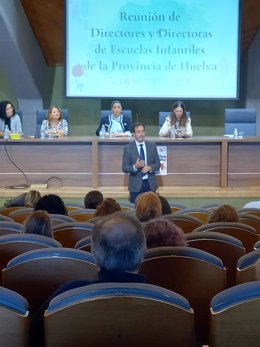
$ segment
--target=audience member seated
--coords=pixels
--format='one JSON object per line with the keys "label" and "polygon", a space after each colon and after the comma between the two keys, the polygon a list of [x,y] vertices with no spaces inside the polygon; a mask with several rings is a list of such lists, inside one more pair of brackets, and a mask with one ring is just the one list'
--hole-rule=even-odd
{"label": "audience member seated", "polygon": [[151,248],[167,246],[187,246],[187,243],[185,239],[183,231],[177,226],[171,222],[167,220],[157,218],[144,223],[143,227],[145,235],[147,247],[148,249]]}
{"label": "audience member seated", "polygon": [[96,209],[98,205],[100,205],[103,201],[103,195],[100,191],[96,190],[91,190],[93,191],[88,192],[85,197],[84,201],[84,205],[86,209]]}
{"label": "audience member seated", "polygon": [[225,204],[226,205],[222,205],[212,211],[209,217],[208,222],[208,223],[223,222],[235,222],[239,223],[240,222],[240,218],[238,213],[235,208],[229,205]]}
{"label": "audience member seated", "polygon": [[41,196],[40,192],[35,190],[31,190],[25,195],[25,199],[24,203],[25,207],[31,208],[35,208],[36,205],[39,200],[40,200]]}
{"label": "audience member seated", "polygon": [[103,125],[105,126],[105,132],[111,134],[112,137],[121,137],[132,136],[131,129],[132,123],[131,125],[131,120],[130,118],[125,116],[122,112],[122,105],[120,101],[116,100],[112,102],[111,107],[111,114],[107,116],[101,118],[99,126],[97,130],[96,131],[96,135],[98,136],[100,135],[100,131]]}
{"label": "audience member seated", "polygon": [[[145,282],[145,277],[137,273],[144,258],[146,251],[146,242],[142,226],[136,217],[124,212],[119,211],[101,219],[94,227],[91,239],[91,251],[95,259],[96,264],[100,270],[98,274],[98,282],[134,282],[141,283]],[[85,285],[90,284],[88,281],[81,280],[83,281],[77,281],[69,282],[60,288],[52,297],[66,290]]]}
{"label": "audience member seated", "polygon": [[23,193],[19,195],[14,198],[10,199],[9,199],[4,203],[3,208],[25,206],[25,197],[27,193]]}
{"label": "audience member seated", "polygon": [[161,202],[162,210],[162,215],[167,215],[172,213],[171,210],[171,209],[170,205],[168,201],[165,197],[158,195],[159,198]]}
{"label": "audience member seated", "polygon": [[25,193],[23,193],[14,198],[7,200],[4,205],[4,208],[9,207],[16,207],[22,206],[31,208],[34,207],[37,202],[41,197],[40,193],[38,191],[34,190],[30,190],[29,192]]}
{"label": "audience member seated", "polygon": [[67,136],[68,134],[68,125],[66,120],[62,118],[62,113],[59,107],[55,106],[51,106],[48,110],[46,117],[47,119],[42,121],[41,130],[41,137],[60,137]]}
{"label": "audience member seated", "polygon": [[[98,274],[98,282],[123,282],[142,283],[146,282],[145,276],[138,274],[139,268],[143,261],[146,251],[146,243],[144,234],[141,223],[133,216],[124,212],[117,212],[109,216],[103,218],[100,222],[95,225],[92,236],[92,253],[95,259],[96,264],[100,270]],[[52,295],[32,318],[31,323],[31,328],[39,341],[43,341],[44,337],[43,332],[43,315],[49,304],[52,298],[59,294],[71,289],[84,286],[93,283],[83,280],[71,281],[66,283],[57,290]]]}
{"label": "audience member seated", "polygon": [[9,101],[4,101],[0,102],[0,137],[3,137],[5,128],[5,126],[8,126],[9,131],[9,135],[12,131],[14,133],[18,133],[22,134],[22,126],[20,116],[16,113],[12,103]]}
{"label": "audience member seated", "polygon": [[41,210],[43,211],[39,210],[38,211],[34,211],[28,218],[25,222],[23,230],[23,234],[24,233],[36,234],[48,237],[53,238],[53,234],[52,221],[50,216],[47,211]]}
{"label": "audience member seated", "polygon": [[106,198],[101,204],[97,206],[96,210],[95,217],[100,217],[108,215],[118,211],[121,211],[121,207],[119,203],[115,202],[117,201],[111,198]]}
{"label": "audience member seated", "polygon": [[260,200],[256,201],[252,201],[247,203],[243,206],[243,208],[247,208],[260,209]]}
{"label": "audience member seated", "polygon": [[50,195],[46,195],[40,198],[36,205],[34,210],[36,211],[39,210],[44,210],[48,212],[50,214],[57,214],[66,215],[68,214],[64,203],[62,199],[58,196],[53,194],[48,194]]}
{"label": "audience member seated", "polygon": [[152,192],[146,192],[139,195],[138,196],[135,203],[136,215],[138,219],[142,222],[145,222],[149,220],[154,218],[161,217],[162,215],[162,207],[160,199],[156,193]]}
{"label": "audience member seated", "polygon": [[171,136],[171,132],[174,131],[175,134],[174,137],[179,138],[187,138],[192,137],[193,133],[191,125],[191,118],[187,116],[185,104],[181,101],[178,101],[173,104],[171,113],[166,119],[159,132],[159,136]]}

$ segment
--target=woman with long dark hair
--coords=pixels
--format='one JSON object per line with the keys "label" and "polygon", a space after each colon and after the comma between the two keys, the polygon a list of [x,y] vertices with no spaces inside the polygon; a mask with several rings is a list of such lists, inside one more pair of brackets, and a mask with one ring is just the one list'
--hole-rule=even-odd
{"label": "woman with long dark hair", "polygon": [[178,101],[173,104],[173,105],[171,114],[165,118],[165,121],[161,128],[159,132],[159,136],[170,136],[173,129],[175,133],[175,137],[180,138],[187,138],[192,137],[193,133],[191,123],[191,119],[186,113],[186,109],[185,105],[182,101]]}
{"label": "woman with long dark hair", "polygon": [[15,109],[13,105],[10,101],[3,101],[1,102],[0,103],[0,137],[4,137],[3,136],[6,124],[7,125],[10,132],[18,133],[22,134],[22,126],[20,117],[15,111]]}

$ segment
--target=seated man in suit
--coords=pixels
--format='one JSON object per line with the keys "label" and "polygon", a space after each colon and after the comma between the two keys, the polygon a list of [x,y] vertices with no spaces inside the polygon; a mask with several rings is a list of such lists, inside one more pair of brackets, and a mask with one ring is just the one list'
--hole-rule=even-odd
{"label": "seated man in suit", "polygon": [[140,123],[136,123],[133,127],[133,132],[135,140],[124,147],[123,157],[122,170],[123,172],[129,174],[129,180],[128,187],[130,194],[130,202],[135,203],[136,198],[139,194],[144,192],[151,191],[155,192],[157,188],[157,183],[156,179],[155,172],[159,170],[160,166],[160,162],[155,143],[145,141],[145,126]]}
{"label": "seated man in suit", "polygon": [[112,102],[111,107],[111,114],[101,118],[99,126],[97,130],[96,131],[96,135],[98,136],[100,135],[100,131],[103,125],[105,126],[105,132],[111,134],[112,137],[121,137],[132,136],[131,131],[132,122],[130,117],[123,114],[122,111],[122,106],[120,101],[116,100]]}

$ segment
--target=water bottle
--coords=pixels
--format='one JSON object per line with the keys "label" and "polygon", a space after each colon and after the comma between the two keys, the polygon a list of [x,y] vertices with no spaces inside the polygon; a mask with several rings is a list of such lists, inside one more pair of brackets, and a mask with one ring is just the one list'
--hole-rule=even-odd
{"label": "water bottle", "polygon": [[106,134],[105,125],[103,124],[100,131],[100,138],[103,139],[105,138],[105,132]]}
{"label": "water bottle", "polygon": [[236,127],[234,130],[234,133],[233,134],[235,139],[239,138],[238,137],[238,131]]}
{"label": "water bottle", "polygon": [[174,139],[176,138],[176,130],[174,125],[172,125],[170,130],[171,134],[171,138]]}
{"label": "water bottle", "polygon": [[5,125],[4,132],[4,136],[3,136],[5,140],[9,139],[9,129],[8,125]]}
{"label": "water bottle", "polygon": [[176,129],[175,132],[177,138],[181,137],[181,131],[180,127],[179,120],[177,120],[175,126]]}

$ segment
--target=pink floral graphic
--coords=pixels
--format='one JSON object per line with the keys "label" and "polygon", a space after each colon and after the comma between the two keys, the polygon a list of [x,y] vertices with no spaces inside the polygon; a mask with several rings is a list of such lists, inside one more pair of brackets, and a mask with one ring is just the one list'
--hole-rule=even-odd
{"label": "pink floral graphic", "polygon": [[72,69],[72,73],[75,77],[79,77],[83,76],[84,72],[84,68],[83,65],[79,64],[75,65],[74,65]]}

